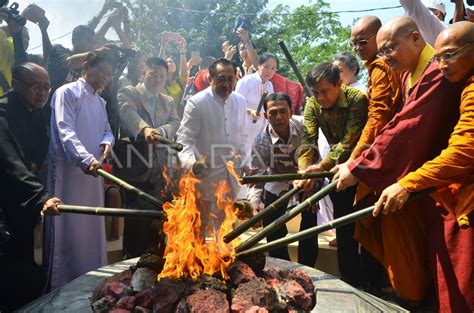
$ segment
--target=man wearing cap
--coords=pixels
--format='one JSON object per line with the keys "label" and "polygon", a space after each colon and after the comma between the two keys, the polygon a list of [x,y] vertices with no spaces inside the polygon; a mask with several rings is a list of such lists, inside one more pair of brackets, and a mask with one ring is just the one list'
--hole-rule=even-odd
{"label": "man wearing cap", "polygon": [[446,14],[446,9],[441,0],[400,0],[400,3],[405,11],[405,15],[410,16],[415,21],[419,28],[422,36],[429,45],[433,46],[437,36],[446,26],[443,22]]}

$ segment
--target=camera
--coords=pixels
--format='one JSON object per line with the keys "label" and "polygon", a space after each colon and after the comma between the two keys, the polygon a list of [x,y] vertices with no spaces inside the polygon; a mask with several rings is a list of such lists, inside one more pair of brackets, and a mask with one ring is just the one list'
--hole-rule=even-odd
{"label": "camera", "polygon": [[114,1],[109,1],[109,5],[113,8],[122,8],[123,6],[124,5],[120,2]]}
{"label": "camera", "polygon": [[[8,9],[8,18],[9,20],[13,20],[16,24],[20,26],[24,26],[26,23],[26,18],[22,17],[18,9],[19,5],[19,4],[15,2],[13,3],[12,3]],[[8,4],[8,0],[0,0],[0,7],[4,7]]]}
{"label": "camera", "polygon": [[248,31],[250,31],[250,27],[251,27],[250,23],[246,17],[243,15],[241,14],[237,16],[235,20],[234,25],[232,32],[236,35],[237,31],[238,28],[242,28]]}

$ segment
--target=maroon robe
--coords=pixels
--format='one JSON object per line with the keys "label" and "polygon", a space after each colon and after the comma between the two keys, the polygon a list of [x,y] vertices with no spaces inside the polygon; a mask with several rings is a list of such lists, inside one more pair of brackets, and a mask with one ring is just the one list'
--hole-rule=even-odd
{"label": "maroon robe", "polygon": [[[370,148],[363,152],[361,156],[349,164],[349,168],[356,177],[379,194],[387,187],[410,172],[415,170],[439,154],[442,149],[447,146],[448,139],[459,116],[459,106],[460,86],[449,83],[440,72],[436,64],[430,64],[420,78],[411,89],[408,97],[404,99],[402,108],[381,131]],[[422,300],[432,279],[429,257],[426,223],[427,217],[426,212],[435,209],[435,203],[429,197],[408,204],[404,209],[388,215],[381,215],[375,219],[371,218],[356,225],[355,238],[384,265],[387,270],[393,287],[402,298],[416,302]],[[404,91],[407,84],[407,74],[403,81]]]}

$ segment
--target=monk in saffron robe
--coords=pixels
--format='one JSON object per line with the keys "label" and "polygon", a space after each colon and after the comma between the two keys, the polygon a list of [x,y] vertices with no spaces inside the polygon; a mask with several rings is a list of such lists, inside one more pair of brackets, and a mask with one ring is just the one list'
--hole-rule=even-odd
{"label": "monk in saffron robe", "polygon": [[352,28],[351,33],[351,45],[355,51],[360,57],[368,71],[369,75],[367,86],[367,97],[369,101],[368,108],[368,119],[358,142],[351,155],[351,159],[357,158],[366,149],[371,145],[380,131],[393,117],[397,108],[399,107],[401,98],[401,85],[400,78],[381,58],[377,56],[378,48],[377,50],[376,35],[382,25],[378,17],[374,16],[364,16],[357,21]]}
{"label": "monk in saffron robe", "polygon": [[438,202],[436,210],[432,210],[428,225],[432,265],[435,269],[435,284],[438,295],[440,312],[474,312],[474,213],[474,67],[474,24],[470,22],[460,22],[452,25],[438,35],[435,45],[436,53],[435,58],[442,73],[450,82],[462,82],[464,86],[461,97],[460,117],[449,140],[449,146],[435,158],[425,163],[415,171],[409,173],[394,184],[384,190],[374,210],[375,216],[383,209],[384,214],[402,208],[410,193],[436,187],[437,191],[430,195]]}
{"label": "monk in saffron robe", "polygon": [[[377,34],[377,43],[379,54],[394,71],[406,71],[402,77],[403,107],[380,132],[373,144],[351,163],[338,166],[333,170],[337,172],[334,179],[339,179],[337,189],[344,189],[361,181],[379,194],[388,186],[434,157],[445,147],[459,115],[458,108],[451,104],[459,100],[460,88],[445,79],[436,65],[431,62],[435,50],[424,41],[415,22],[409,16],[395,18],[384,24]],[[355,237],[367,250],[383,264],[387,271],[392,285],[400,298],[415,304],[423,301],[432,280],[428,255],[425,211],[435,209],[435,202],[428,198],[423,198],[410,204],[408,208],[387,216],[383,215],[363,223],[357,223]]]}

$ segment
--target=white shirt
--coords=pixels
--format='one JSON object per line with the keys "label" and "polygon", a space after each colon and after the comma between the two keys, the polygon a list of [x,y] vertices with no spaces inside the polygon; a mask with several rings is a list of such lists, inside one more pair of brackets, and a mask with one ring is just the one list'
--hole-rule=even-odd
{"label": "white shirt", "polygon": [[[246,102],[246,106],[248,109],[257,110],[259,102],[265,90],[270,94],[274,93],[273,84],[269,81],[263,82],[258,72],[251,74],[247,75],[238,81],[236,87],[235,92],[243,96]],[[263,107],[259,119],[256,123],[253,123],[252,118],[249,114],[247,117],[247,124],[249,129],[250,137],[251,142],[253,142],[257,136],[265,127],[267,123],[263,115]]]}
{"label": "white shirt", "polygon": [[361,81],[357,81],[355,82],[348,87],[352,87],[358,89],[364,93],[365,95],[367,87],[367,86],[360,82]]}
{"label": "white shirt", "polygon": [[435,41],[440,32],[447,26],[442,22],[419,0],[400,0],[400,3],[405,10],[405,14],[411,17],[416,22],[425,41],[432,46],[434,46]]}
{"label": "white shirt", "polygon": [[250,144],[248,132],[246,126],[246,112],[245,99],[234,92],[225,101],[214,93],[210,87],[189,98],[186,105],[181,125],[177,132],[177,141],[183,145],[183,150],[177,154],[185,169],[191,167],[195,161],[205,156],[211,165],[211,175],[201,181],[205,184],[209,184],[210,187],[222,180],[228,180],[236,192],[237,188],[235,179],[230,177],[226,168],[227,161],[233,159],[232,153],[238,153],[241,157],[240,165],[235,159],[236,169],[250,164]]}

